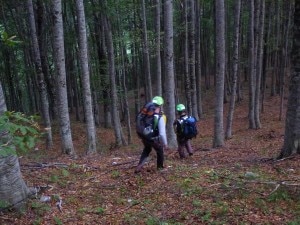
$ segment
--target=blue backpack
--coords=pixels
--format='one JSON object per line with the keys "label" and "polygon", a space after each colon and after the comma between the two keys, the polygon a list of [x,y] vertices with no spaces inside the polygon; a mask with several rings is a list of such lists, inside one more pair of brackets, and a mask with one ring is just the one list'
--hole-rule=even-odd
{"label": "blue backpack", "polygon": [[196,118],[192,116],[187,116],[189,117],[184,118],[181,123],[182,129],[182,134],[185,138],[190,139],[191,139],[197,136],[198,132],[197,127],[197,122]]}

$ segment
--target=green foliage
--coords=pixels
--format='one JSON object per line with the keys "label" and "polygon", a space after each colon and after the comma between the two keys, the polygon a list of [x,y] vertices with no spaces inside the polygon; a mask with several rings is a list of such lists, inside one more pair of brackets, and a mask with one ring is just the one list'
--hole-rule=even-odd
{"label": "green foliage", "polygon": [[0,133],[2,137],[0,138],[1,155],[7,155],[16,153],[20,154],[21,153],[25,153],[29,150],[33,148],[39,140],[41,134],[39,130],[39,126],[36,121],[37,117],[35,116],[27,116],[19,112],[14,112],[6,111],[0,117]]}
{"label": "green foliage", "polygon": [[5,31],[4,26],[0,24],[0,42],[7,46],[11,47],[19,43],[20,43],[22,42],[18,41],[15,40],[16,36],[9,36],[9,34]]}

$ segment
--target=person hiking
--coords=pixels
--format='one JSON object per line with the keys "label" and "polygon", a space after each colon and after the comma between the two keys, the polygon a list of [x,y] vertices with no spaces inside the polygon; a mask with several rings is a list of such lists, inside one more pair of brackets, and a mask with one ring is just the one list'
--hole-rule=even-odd
{"label": "person hiking", "polygon": [[[135,173],[139,173],[144,165],[153,147],[155,149],[157,156],[157,169],[164,169],[164,149],[167,149],[166,122],[166,118],[162,111],[161,107],[164,103],[163,97],[159,96],[155,96],[150,103],[147,103],[141,110],[137,117],[137,135],[141,138],[144,148],[141,154],[139,162],[135,170]],[[145,124],[147,120],[150,121],[146,126]]]}
{"label": "person hiking", "polygon": [[[179,156],[181,159],[186,158],[185,149],[189,155],[190,156],[192,156],[194,151],[193,151],[190,140],[191,138],[196,136],[197,132],[196,124],[196,120],[192,117],[191,117],[187,115],[185,106],[182,104],[178,104],[176,107],[176,112],[177,110],[178,117],[174,122],[173,124],[177,139]],[[186,122],[189,118],[193,119],[195,124],[193,126],[195,127],[188,127],[187,123]]]}

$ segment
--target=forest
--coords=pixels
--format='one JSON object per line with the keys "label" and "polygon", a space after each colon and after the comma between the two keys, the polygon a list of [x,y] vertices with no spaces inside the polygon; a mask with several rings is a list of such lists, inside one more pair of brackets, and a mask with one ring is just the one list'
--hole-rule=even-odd
{"label": "forest", "polygon": [[[300,224],[300,210],[300,122],[298,113],[300,109],[300,71],[300,5],[299,1],[269,0],[69,0],[35,0],[15,1],[0,0],[0,224],[215,224]],[[164,100],[163,109],[167,119],[166,126],[168,146],[165,152],[165,168],[161,171],[156,171],[156,153],[152,151],[141,173],[133,174],[144,146],[135,131],[136,115],[144,104],[152,100],[153,96],[162,96]],[[178,103],[185,104],[188,113],[197,119],[198,136],[190,140],[195,154],[185,159],[180,159],[177,149],[178,145],[173,125],[177,117],[175,107]]]}

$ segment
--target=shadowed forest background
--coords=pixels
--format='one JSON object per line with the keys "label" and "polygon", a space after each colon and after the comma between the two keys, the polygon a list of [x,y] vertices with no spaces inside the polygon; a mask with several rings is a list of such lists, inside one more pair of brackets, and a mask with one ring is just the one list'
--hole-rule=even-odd
{"label": "shadowed forest background", "polygon": [[[38,116],[40,140],[35,146],[23,127],[12,133],[5,120],[1,125],[0,184],[0,224],[291,224],[300,224],[299,181],[299,139],[297,118],[299,75],[296,69],[300,61],[297,53],[300,48],[297,43],[300,5],[295,1],[241,0],[224,1],[188,0],[153,0],[149,1],[121,0],[114,1],[106,0],[43,1],[39,0],[9,1],[0,0],[0,76],[1,80],[0,101],[0,115],[13,111]],[[142,105],[158,95],[165,99],[163,109],[167,117],[167,134],[170,151],[166,153],[166,170],[159,172],[155,168],[156,157],[153,153],[141,174],[133,173],[143,146],[135,132],[135,117]],[[183,161],[178,158],[176,137],[172,125],[176,117],[175,106],[182,102],[187,108],[189,113],[197,118],[199,135],[191,141],[196,154]],[[8,154],[2,150],[8,148],[12,151]]]}

